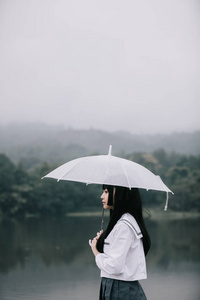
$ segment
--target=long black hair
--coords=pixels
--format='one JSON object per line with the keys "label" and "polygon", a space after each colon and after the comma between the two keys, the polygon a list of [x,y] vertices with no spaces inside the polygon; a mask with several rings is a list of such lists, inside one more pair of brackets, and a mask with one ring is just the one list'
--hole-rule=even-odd
{"label": "long black hair", "polygon": [[129,213],[134,217],[137,222],[139,226],[143,236],[143,242],[144,252],[146,256],[151,246],[151,241],[144,222],[142,210],[142,202],[140,197],[139,188],[134,188],[130,189],[126,187],[103,185],[103,190],[107,189],[109,193],[108,205],[114,205],[114,209],[110,211],[110,220],[108,224],[107,228],[103,233],[98,240],[97,245],[97,250],[103,254],[103,247],[105,238],[107,237],[117,222],[121,217],[125,213]]}

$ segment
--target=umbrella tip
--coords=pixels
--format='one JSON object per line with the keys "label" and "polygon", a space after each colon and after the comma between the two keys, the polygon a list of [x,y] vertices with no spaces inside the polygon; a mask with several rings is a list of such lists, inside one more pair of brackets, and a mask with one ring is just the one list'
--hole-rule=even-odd
{"label": "umbrella tip", "polygon": [[112,151],[112,145],[109,146],[109,151],[108,155],[110,156]]}

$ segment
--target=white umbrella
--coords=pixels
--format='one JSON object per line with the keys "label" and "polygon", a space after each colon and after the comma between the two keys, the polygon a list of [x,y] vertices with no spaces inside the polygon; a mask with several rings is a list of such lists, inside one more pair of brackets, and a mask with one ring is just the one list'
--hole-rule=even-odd
{"label": "white umbrella", "polygon": [[167,198],[165,207],[165,211],[167,209],[168,199],[168,193],[173,193],[163,182],[160,177],[154,174],[146,168],[139,164],[128,160],[111,155],[112,146],[110,146],[108,155],[104,155],[90,156],[75,159],[64,164],[54,170],[41,178],[53,178],[58,180],[56,181],[63,180],[82,182],[88,184],[105,184],[115,186],[122,186],[130,188],[142,188],[148,190],[152,190],[165,191],[167,194]]}

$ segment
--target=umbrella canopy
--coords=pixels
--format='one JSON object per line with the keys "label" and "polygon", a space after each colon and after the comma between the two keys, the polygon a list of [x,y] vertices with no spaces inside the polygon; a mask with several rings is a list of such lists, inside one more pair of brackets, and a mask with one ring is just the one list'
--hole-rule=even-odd
{"label": "umbrella canopy", "polygon": [[104,184],[116,186],[122,186],[130,188],[140,188],[148,190],[153,190],[164,191],[168,193],[173,193],[163,182],[160,177],[154,174],[146,168],[139,164],[128,160],[111,155],[112,146],[110,146],[108,155],[104,155],[90,156],[75,159],[64,164],[54,170],[43,177],[44,178],[53,178],[58,180],[66,180],[71,181],[82,182],[88,184]]}
{"label": "umbrella canopy", "polygon": [[116,186],[122,186],[130,188],[130,189],[134,187],[141,188],[148,190],[155,190],[168,192],[172,192],[163,182],[160,177],[155,175],[150,171],[146,168],[139,164],[128,160],[111,155],[111,145],[108,155],[101,155],[84,157],[72,160],[62,165],[46,175],[42,178],[53,178],[58,180],[56,181],[65,180],[71,181],[82,182],[88,184],[106,184]]}

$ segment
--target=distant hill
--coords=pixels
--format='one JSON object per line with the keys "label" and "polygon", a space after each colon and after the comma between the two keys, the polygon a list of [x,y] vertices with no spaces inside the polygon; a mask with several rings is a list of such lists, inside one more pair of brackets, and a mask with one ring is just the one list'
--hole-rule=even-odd
{"label": "distant hill", "polygon": [[55,126],[43,124],[11,124],[0,127],[0,152],[9,156],[14,162],[18,162],[22,159],[34,159],[39,161],[37,162],[45,161],[51,163],[64,163],[64,162],[77,157],[94,154],[107,154],[110,143],[113,147],[113,155],[118,155],[122,156],[129,153],[140,152],[150,152],[162,148],[168,152],[176,152],[182,154],[200,155],[200,130],[192,133],[176,133],[165,135],[160,134],[154,135],[134,135],[127,132],[115,132],[111,133],[99,130],[77,130],[60,126]]}

